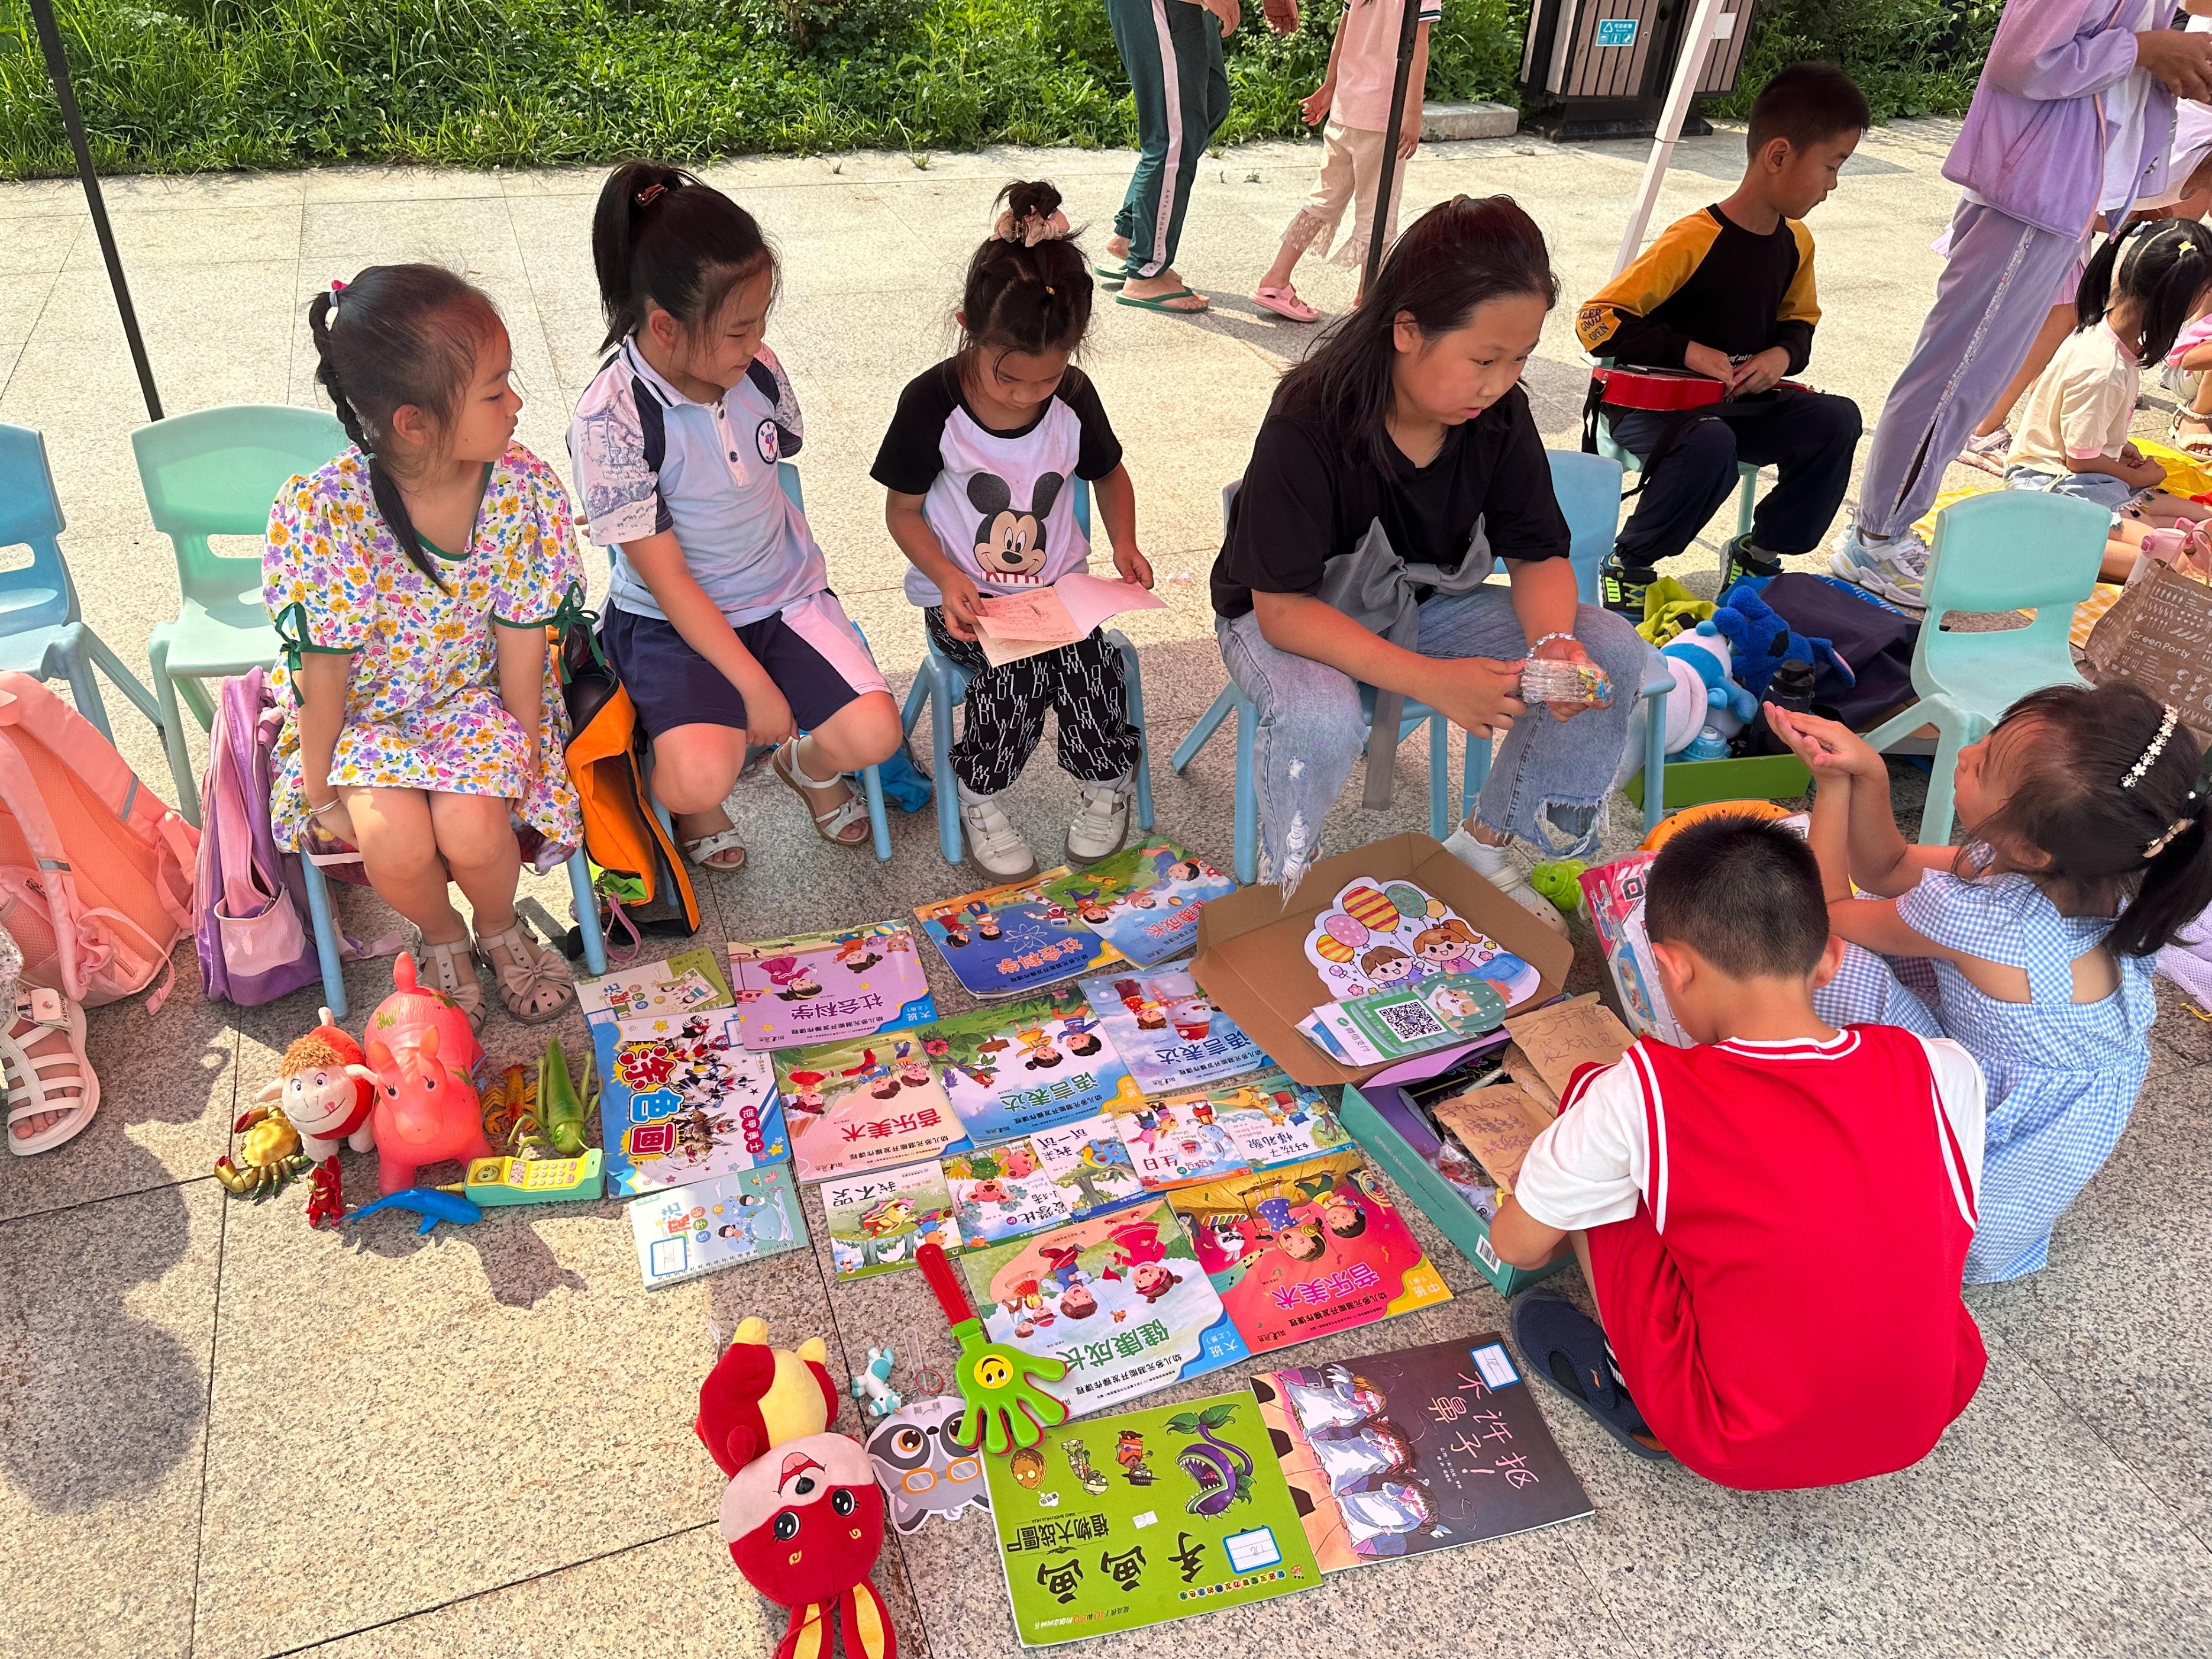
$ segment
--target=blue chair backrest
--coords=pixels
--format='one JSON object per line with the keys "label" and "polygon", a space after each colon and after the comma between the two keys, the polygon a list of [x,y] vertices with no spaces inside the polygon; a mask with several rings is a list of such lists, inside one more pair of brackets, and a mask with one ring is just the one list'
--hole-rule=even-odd
{"label": "blue chair backrest", "polygon": [[0,424],[0,546],[28,545],[33,561],[22,568],[0,572],[0,633],[13,633],[72,622],[77,614],[73,586],[58,538],[65,523],[52,480],[41,433],[27,428]]}
{"label": "blue chair backrest", "polygon": [[2107,510],[2086,500],[2030,490],[1995,490],[1967,497],[1938,514],[1923,593],[1931,623],[1953,611],[1989,613],[2029,609],[2034,615],[2024,628],[1954,635],[1933,624],[1922,626],[1915,649],[1914,671],[1917,684],[1925,670],[1940,675],[1946,653],[1966,645],[1984,652],[1997,641],[2025,658],[2042,657],[2057,680],[2073,675],[2069,635],[2075,605],[2094,594],[2111,520]]}
{"label": "blue chair backrest", "polygon": [[1547,450],[1554,491],[1570,530],[1570,561],[1576,573],[1579,601],[1594,606],[1601,603],[1601,566],[1614,545],[1620,509],[1623,469],[1620,461],[1577,451]]}

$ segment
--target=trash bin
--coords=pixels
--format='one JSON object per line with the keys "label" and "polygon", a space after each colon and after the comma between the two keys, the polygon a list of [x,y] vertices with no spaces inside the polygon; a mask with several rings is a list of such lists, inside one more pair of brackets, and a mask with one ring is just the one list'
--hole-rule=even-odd
{"label": "trash bin", "polygon": [[[1695,9],[1694,0],[1536,0],[1532,5],[1519,82],[1523,96],[1522,125],[1556,139],[1652,137]],[[1735,87],[1755,0],[1723,0],[1719,33],[1695,91],[1700,94],[1726,94]],[[1686,136],[1702,136],[1711,126],[1692,112],[1683,129]]]}

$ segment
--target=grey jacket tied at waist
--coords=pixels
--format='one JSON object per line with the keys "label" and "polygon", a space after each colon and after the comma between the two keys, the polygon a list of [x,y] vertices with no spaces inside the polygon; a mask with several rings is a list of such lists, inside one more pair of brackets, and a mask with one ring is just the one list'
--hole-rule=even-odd
{"label": "grey jacket tied at waist", "polygon": [[1477,520],[1465,554],[1455,570],[1447,571],[1432,563],[1407,563],[1396,553],[1380,520],[1374,521],[1351,554],[1328,562],[1318,595],[1325,603],[1395,644],[1410,649],[1418,637],[1420,590],[1448,597],[1463,593],[1481,584],[1496,568],[1481,520]]}

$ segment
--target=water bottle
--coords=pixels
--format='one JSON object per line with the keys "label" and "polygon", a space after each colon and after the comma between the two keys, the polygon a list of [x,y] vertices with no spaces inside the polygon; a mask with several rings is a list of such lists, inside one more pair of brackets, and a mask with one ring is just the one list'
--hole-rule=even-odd
{"label": "water bottle", "polygon": [[[1812,664],[1798,659],[1790,659],[1779,665],[1772,676],[1765,701],[1780,708],[1796,713],[1811,713],[1814,687],[1814,672]],[[1755,740],[1752,747],[1753,752],[1763,754],[1787,753],[1787,749],[1762,717],[1755,722]]]}
{"label": "water bottle", "polygon": [[1694,762],[1725,758],[1729,753],[1728,741],[1710,724],[1702,727],[1695,738],[1673,758],[1682,761]]}

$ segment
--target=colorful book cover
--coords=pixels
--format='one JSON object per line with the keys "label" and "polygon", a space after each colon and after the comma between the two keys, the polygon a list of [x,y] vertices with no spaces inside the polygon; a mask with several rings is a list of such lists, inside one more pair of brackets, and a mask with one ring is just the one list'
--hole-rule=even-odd
{"label": "colorful book cover", "polygon": [[1150,1190],[1161,1190],[1299,1160],[1344,1146],[1348,1138],[1318,1091],[1276,1073],[1146,1101],[1134,1109],[1117,1113],[1116,1122],[1140,1182]]}
{"label": "colorful book cover", "polygon": [[910,925],[887,921],[856,927],[755,942],[732,942],[728,947],[739,1037],[745,1048],[762,1051],[869,1034],[933,1019],[937,1014]]}
{"label": "colorful book cover", "polygon": [[1073,1218],[1070,1192],[1057,1182],[1028,1138],[947,1155],[942,1165],[961,1236],[969,1245],[999,1243],[1061,1225]]}
{"label": "colorful book cover", "polygon": [[1443,902],[1413,883],[1395,880],[1381,886],[1363,877],[1341,888],[1332,907],[1316,915],[1305,944],[1305,953],[1334,1000],[1341,1001],[1387,991],[1413,981],[1450,975],[1472,974],[1491,983],[1509,1010],[1540,988],[1540,975],[1534,967],[1472,927]]}
{"label": "colorful book cover", "polygon": [[933,1158],[964,1136],[957,1117],[916,1031],[897,1031],[776,1052],[773,1061],[798,1180],[804,1183]]}
{"label": "colorful book cover", "polygon": [[1143,1196],[1146,1189],[1136,1170],[1119,1127],[1119,1114],[1103,1113],[1092,1117],[1033,1133],[1028,1139],[1046,1176],[1067,1200],[1073,1219],[1083,1219],[1121,1207]]}
{"label": "colorful book cover", "polygon": [[733,1041],[729,1010],[711,1006],[684,1015],[592,1023],[600,1085],[600,1111],[609,1194],[624,1197],[708,1179],[788,1158],[789,1148],[768,1057],[746,1052]]}
{"label": "colorful book cover", "polygon": [[1116,1413],[1050,1431],[1040,1445],[984,1460],[994,1523],[1019,1641],[1030,1648],[1139,1628],[1195,1613],[1237,1607],[1312,1588],[1322,1580],[1292,1492],[1269,1448],[1267,1430],[1250,1395],[1241,1391],[1144,1411]]}
{"label": "colorful book cover", "polygon": [[1200,910],[1205,902],[1236,890],[1235,879],[1173,842],[1161,840],[1124,850],[1079,872],[1056,876],[1043,883],[1043,897],[1074,913],[1084,924],[1114,945],[1133,963],[1148,966],[1169,961],[1194,948]]}
{"label": "colorful book cover", "polygon": [[698,947],[659,960],[638,963],[578,982],[579,1005],[591,1022],[684,1015],[705,1007],[730,1006],[731,994],[715,951]]}
{"label": "colorful book cover", "polygon": [[1391,1201],[1379,1173],[1358,1152],[1346,1152],[1274,1170],[1177,1189],[1170,1200],[1195,1243],[1198,1256],[1251,1352],[1265,1352],[1449,1300],[1451,1294]]}
{"label": "colorful book cover", "polygon": [[1225,1014],[1214,1008],[1194,980],[1185,963],[1172,966],[1083,980],[1079,987],[1101,1022],[1102,1027],[1144,1094],[1155,1095],[1193,1088],[1262,1068],[1271,1064],[1266,1054]]}
{"label": "colorful book cover", "polygon": [[1291,1487],[1307,1539],[1324,1572],[1468,1544],[1589,1516],[1593,1505],[1554,1442],[1531,1390],[1498,1335],[1491,1332],[1420,1347],[1256,1375],[1251,1383],[1275,1455]]}
{"label": "colorful book cover", "polygon": [[915,1032],[967,1135],[980,1145],[1061,1124],[1119,1105],[1135,1105],[1143,1097],[1097,1017],[1073,988],[1013,1003],[993,1006],[916,1029]]}
{"label": "colorful book cover", "polygon": [[1042,886],[1071,872],[1063,866],[1024,882],[989,889],[917,908],[916,916],[964,989],[979,997],[996,998],[1035,991],[1121,962],[1121,952],[1083,924],[1068,907],[1042,896]]}
{"label": "colorful book cover", "polygon": [[1584,872],[1580,879],[1588,913],[1610,971],[1628,1024],[1639,1035],[1650,1035],[1676,1047],[1688,1045],[1668,1005],[1643,921],[1648,872],[1656,853],[1639,851]]}
{"label": "colorful book cover", "polygon": [[902,1268],[912,1264],[916,1249],[933,1241],[949,1252],[958,1252],[963,1245],[943,1170],[933,1161],[832,1179],[822,1184],[820,1194],[825,1212],[836,1279],[845,1282]]}
{"label": "colorful book cover", "polygon": [[1045,1388],[1079,1417],[1245,1359],[1249,1355],[1170,1205],[1139,1206],[1024,1239],[971,1251],[960,1260],[990,1340],[1063,1360],[1067,1374]]}
{"label": "colorful book cover", "polygon": [[628,1207],[644,1285],[650,1291],[738,1264],[805,1246],[808,1238],[788,1168],[777,1164],[647,1194]]}

